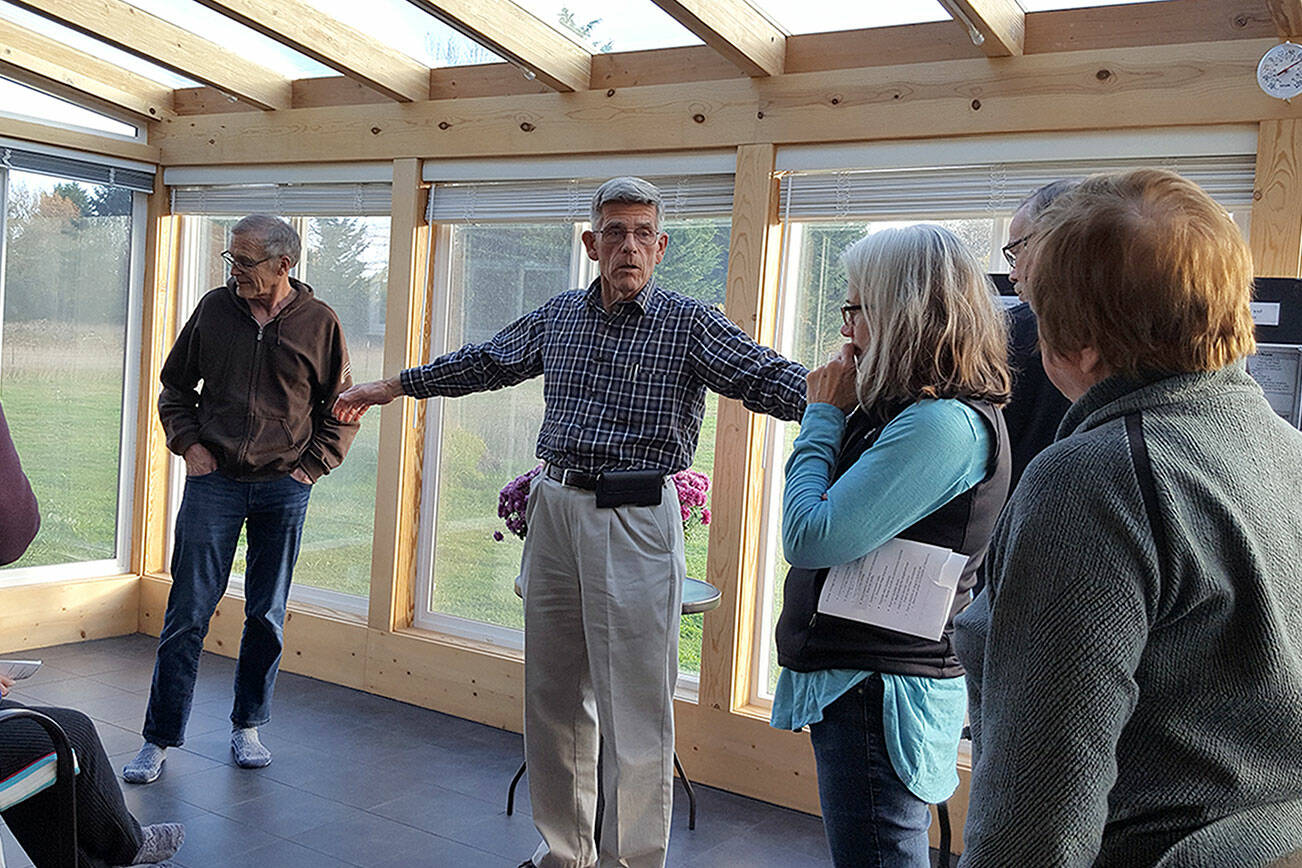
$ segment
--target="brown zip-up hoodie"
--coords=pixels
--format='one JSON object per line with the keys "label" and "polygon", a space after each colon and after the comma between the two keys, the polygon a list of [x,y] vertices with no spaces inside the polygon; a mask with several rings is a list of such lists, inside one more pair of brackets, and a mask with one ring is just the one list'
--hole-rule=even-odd
{"label": "brown zip-up hoodie", "polygon": [[180,456],[194,443],[201,443],[212,452],[220,472],[239,481],[279,479],[299,467],[314,481],[341,463],[359,425],[339,422],[331,413],[336,395],[353,384],[342,327],[331,307],[315,298],[311,286],[291,278],[297,296],[269,322],[261,327],[230,282],[205,294],[179,335],[162,368],[159,413],[169,449]]}

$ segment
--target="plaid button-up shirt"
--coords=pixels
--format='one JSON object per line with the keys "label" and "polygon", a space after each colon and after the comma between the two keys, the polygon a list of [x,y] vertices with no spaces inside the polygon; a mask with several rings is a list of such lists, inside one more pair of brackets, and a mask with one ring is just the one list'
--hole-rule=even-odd
{"label": "plaid button-up shirt", "polygon": [[805,407],[805,367],[755,343],[720,312],[693,299],[667,291],[650,282],[632,299],[615,305],[609,314],[602,308],[599,278],[588,289],[563,292],[514,322],[485,343],[469,345],[424,365],[401,372],[403,393],[416,397],[452,396],[507,387],[541,374],[544,378],[545,414],[537,445],[537,457],[560,466],[591,473],[609,470],[656,470],[669,474],[691,466],[704,410],[706,388],[741,401],[749,409],[787,420],[799,419]]}

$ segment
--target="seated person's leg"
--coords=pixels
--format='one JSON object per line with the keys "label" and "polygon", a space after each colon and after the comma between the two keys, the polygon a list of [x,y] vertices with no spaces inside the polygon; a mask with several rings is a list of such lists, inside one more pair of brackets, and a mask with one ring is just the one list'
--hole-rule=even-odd
{"label": "seated person's leg", "polygon": [[[159,862],[175,854],[183,838],[183,829],[178,823],[141,827],[123,803],[122,795],[92,720],[72,708],[34,707],[61,725],[74,749],[79,769],[76,780],[77,826],[80,868]],[[48,788],[11,807],[2,814],[6,823],[37,868],[51,864],[54,836],[50,817],[57,809],[54,788]],[[31,721],[8,722],[0,736],[0,775],[9,774],[54,751],[54,747],[45,731]],[[17,707],[19,703],[3,702],[0,707]]]}

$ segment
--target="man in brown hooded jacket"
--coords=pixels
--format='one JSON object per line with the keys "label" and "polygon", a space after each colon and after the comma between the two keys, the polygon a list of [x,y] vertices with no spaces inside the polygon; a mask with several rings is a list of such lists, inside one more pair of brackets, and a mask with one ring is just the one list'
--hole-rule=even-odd
{"label": "man in brown hooded jacket", "polygon": [[226,586],[240,530],[247,523],[248,552],[245,579],[245,624],[236,671],[231,744],[238,765],[249,769],[268,765],[272,756],[258,738],[257,727],[267,721],[280,656],[286,603],[312,484],[342,461],[358,425],[336,421],[330,412],[337,395],[352,384],[348,356],[339,320],[309,286],[288,275],[299,259],[300,237],[285,220],[254,214],[236,223],[223,258],[232,271],[230,281],[204,296],[178,337],[162,369],[159,410],[169,449],[185,459],[187,476],[184,496],[176,521],[171,590],[161,635],[143,734],[146,743],[122,773],[127,782],[149,783],[160,775],[165,748],[183,743],[203,639]]}

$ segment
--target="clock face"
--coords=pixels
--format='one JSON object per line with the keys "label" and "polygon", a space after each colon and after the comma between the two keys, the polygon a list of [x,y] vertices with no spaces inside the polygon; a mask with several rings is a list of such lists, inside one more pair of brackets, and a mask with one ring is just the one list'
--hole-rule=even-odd
{"label": "clock face", "polygon": [[1285,42],[1269,49],[1263,56],[1258,66],[1257,77],[1261,89],[1268,95],[1282,99],[1290,99],[1302,93],[1302,46],[1289,42]]}

